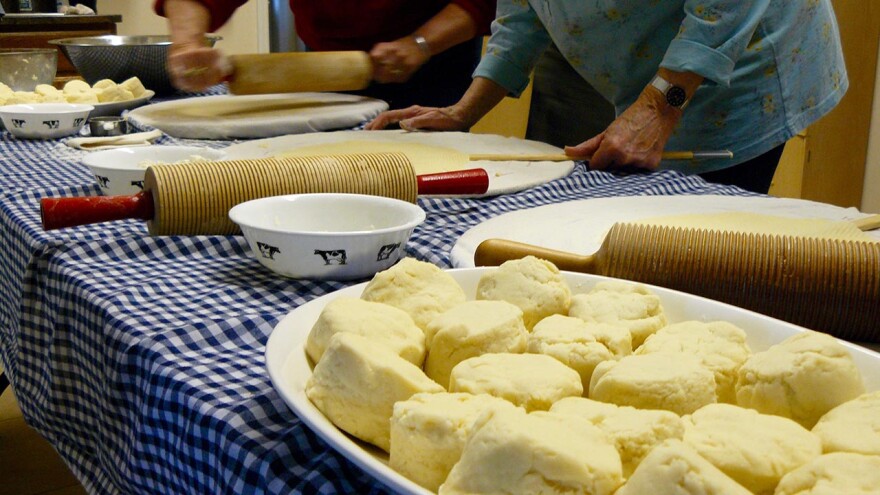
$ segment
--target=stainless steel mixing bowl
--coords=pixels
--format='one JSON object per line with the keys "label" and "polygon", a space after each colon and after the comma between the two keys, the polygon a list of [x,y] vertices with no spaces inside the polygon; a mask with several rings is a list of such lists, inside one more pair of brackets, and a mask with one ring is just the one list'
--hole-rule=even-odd
{"label": "stainless steel mixing bowl", "polygon": [[[103,79],[110,79],[118,83],[135,76],[139,78],[146,88],[154,91],[159,95],[172,93],[176,91],[171,84],[167,69],[167,60],[168,50],[171,44],[170,37],[163,35],[135,36],[106,35],[102,36],[57,39],[49,42],[58,46],[85,80],[91,84]],[[217,36],[206,36],[206,44],[211,47],[222,37]]]}
{"label": "stainless steel mixing bowl", "polygon": [[38,84],[52,84],[56,74],[58,51],[52,48],[40,49],[21,49],[0,49],[0,81],[15,91],[33,91]]}

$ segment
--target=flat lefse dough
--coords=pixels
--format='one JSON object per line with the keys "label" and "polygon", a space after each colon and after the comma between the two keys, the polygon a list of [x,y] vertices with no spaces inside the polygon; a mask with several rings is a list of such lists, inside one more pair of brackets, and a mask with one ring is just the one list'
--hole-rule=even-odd
{"label": "flat lefse dough", "polygon": [[408,142],[357,140],[351,140],[296,148],[282,153],[278,157],[290,157],[341,154],[366,153],[399,152],[405,154],[412,164],[417,175],[446,172],[466,169],[470,167],[468,155],[454,149]]}
{"label": "flat lefse dough", "polygon": [[876,241],[850,222],[815,218],[797,218],[769,215],[747,212],[721,212],[714,213],[679,215],[644,218],[634,223],[690,228],[698,228],[749,233],[787,235],[816,238],[827,238],[845,240]]}

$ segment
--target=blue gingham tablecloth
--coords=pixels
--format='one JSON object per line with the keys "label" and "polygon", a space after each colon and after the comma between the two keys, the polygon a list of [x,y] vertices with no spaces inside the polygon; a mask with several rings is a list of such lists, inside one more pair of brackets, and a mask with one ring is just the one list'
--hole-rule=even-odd
{"label": "blue gingham tablecloth", "polygon": [[[39,199],[47,196],[99,194],[88,169],[77,161],[84,155],[56,141],[18,141],[3,131],[0,135],[0,242],[3,254],[0,266],[0,360],[14,387],[26,421],[52,443],[89,492],[137,494],[302,493],[386,493],[384,487],[325,444],[294,415],[272,387],[263,362],[264,345],[277,322],[293,308],[348,284],[281,278],[261,266],[240,236],[150,237],[142,221],[121,221],[46,232],[40,226]],[[477,223],[506,212],[569,200],[626,195],[721,194],[746,195],[745,191],[670,172],[622,177],[586,170],[581,163],[570,176],[520,193],[484,199],[420,198],[427,217],[407,246],[407,255],[449,268],[449,252],[458,237]],[[230,142],[200,142],[202,146],[223,147]],[[157,144],[179,144],[165,136]]]}

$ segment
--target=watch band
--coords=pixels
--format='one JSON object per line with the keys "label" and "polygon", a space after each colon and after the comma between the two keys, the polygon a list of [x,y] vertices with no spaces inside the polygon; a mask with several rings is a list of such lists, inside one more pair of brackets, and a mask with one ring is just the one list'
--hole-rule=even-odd
{"label": "watch band", "polygon": [[432,55],[431,49],[429,44],[425,37],[420,35],[413,35],[412,38],[418,47],[429,59]]}
{"label": "watch band", "polygon": [[684,89],[668,81],[658,74],[651,80],[651,85],[660,91],[664,96],[668,104],[673,107],[682,110],[687,106],[690,100]]}

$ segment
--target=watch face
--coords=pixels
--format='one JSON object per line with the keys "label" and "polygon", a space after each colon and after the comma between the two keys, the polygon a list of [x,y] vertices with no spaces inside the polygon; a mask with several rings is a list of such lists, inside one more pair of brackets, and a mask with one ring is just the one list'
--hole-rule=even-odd
{"label": "watch face", "polygon": [[672,86],[667,90],[666,95],[666,99],[669,104],[674,107],[681,107],[686,101],[686,94],[683,88],[676,86]]}

